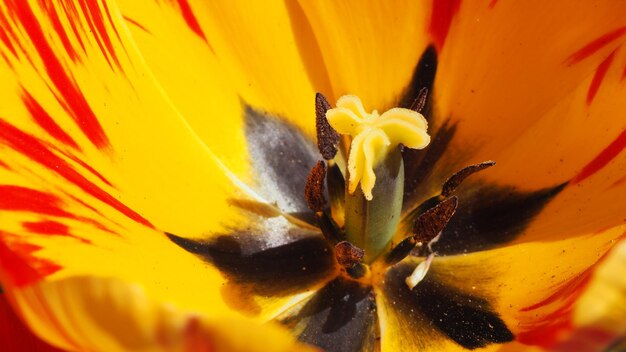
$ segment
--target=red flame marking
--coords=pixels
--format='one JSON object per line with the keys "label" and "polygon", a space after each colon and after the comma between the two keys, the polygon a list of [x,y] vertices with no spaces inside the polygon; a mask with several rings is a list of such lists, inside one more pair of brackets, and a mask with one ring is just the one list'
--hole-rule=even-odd
{"label": "red flame marking", "polygon": [[432,11],[429,27],[429,31],[438,50],[440,52],[446,40],[451,24],[454,17],[460,9],[461,0],[433,0]]}
{"label": "red flame marking", "polygon": [[626,148],[626,130],[624,130],[615,139],[590,162],[581,170],[579,174],[572,179],[571,184],[578,184],[594,174],[603,168]]}
{"label": "red flame marking", "polygon": [[622,36],[626,33],[626,26],[624,26],[606,34],[602,35],[568,57],[564,62],[566,65],[571,66],[581,61],[597,52],[609,44]]}
{"label": "red flame marking", "polygon": [[592,103],[601,85],[612,62],[614,58],[615,52],[614,50],[605,60],[601,62],[597,68],[590,85],[588,91],[586,99],[586,104],[589,105]]}
{"label": "red flame marking", "polygon": [[112,207],[125,215],[135,221],[149,227],[153,227],[147,220],[77,172],[65,161],[52,152],[39,140],[34,137],[23,132],[5,121],[0,119],[0,140],[14,149],[28,157],[32,160],[46,167],[76,185],[87,193]]}

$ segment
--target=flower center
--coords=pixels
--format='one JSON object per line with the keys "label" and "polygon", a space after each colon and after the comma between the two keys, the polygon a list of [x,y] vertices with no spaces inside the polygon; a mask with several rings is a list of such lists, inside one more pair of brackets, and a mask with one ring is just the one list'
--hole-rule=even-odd
{"label": "flower center", "polygon": [[[430,137],[427,132],[427,120],[420,114],[426,100],[427,90],[422,90],[412,109],[392,108],[381,115],[375,110],[368,114],[358,97],[351,95],[341,96],[334,109],[319,92],[316,97],[316,124],[319,150],[326,162],[320,160],[309,175],[305,190],[306,203],[315,212],[319,225],[327,240],[334,245],[337,261],[354,280],[370,280],[372,272],[378,273],[399,262],[412,253],[426,258],[405,281],[412,289],[426,274],[434,255],[431,247],[456,210],[459,201],[451,193],[467,176],[493,165],[491,162],[468,166],[452,176],[444,183],[441,194],[430,198],[409,214],[403,214],[415,220],[412,232],[394,246],[391,242],[398,230],[398,225],[402,216],[404,189],[404,164],[402,153],[404,148],[423,149],[430,143]],[[331,208],[326,207],[324,182],[326,176]]]}

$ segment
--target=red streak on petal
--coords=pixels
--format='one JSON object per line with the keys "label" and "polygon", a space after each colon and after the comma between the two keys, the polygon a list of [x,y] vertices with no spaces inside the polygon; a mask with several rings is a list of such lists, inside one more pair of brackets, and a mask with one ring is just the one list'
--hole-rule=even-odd
{"label": "red streak on petal", "polygon": [[111,183],[102,175],[99,172],[89,165],[82,160],[72,155],[68,155],[69,158],[74,161],[93,174],[98,178],[104,183],[111,187],[113,187]]}
{"label": "red streak on petal", "polygon": [[[63,8],[64,11],[69,18],[78,18],[78,13],[75,5],[72,1],[68,1],[60,4]],[[80,33],[77,26],[78,21],[68,21],[71,28],[74,34],[75,38],[78,42],[84,54],[86,51],[83,41],[81,38]]]}
{"label": "red streak on petal", "polygon": [[8,164],[1,160],[0,161],[0,167],[5,168],[3,169],[11,170],[11,169]]}
{"label": "red streak on petal", "polygon": [[28,34],[33,45],[34,45],[46,68],[47,73],[69,107],[69,111],[70,115],[90,141],[98,148],[105,148],[110,146],[108,139],[103,129],[90,106],[74,80],[65,71],[59,59],[55,54],[47,41],[40,24],[26,1],[16,0],[7,4],[12,9],[14,14],[18,17],[17,21],[21,23]]}
{"label": "red streak on petal", "polygon": [[527,330],[517,335],[518,341],[526,344],[542,346],[546,348],[550,348],[559,340],[563,333],[573,329],[573,323],[571,319],[571,314],[575,303],[591,280],[591,270],[587,270],[567,283],[552,295],[543,301],[531,306],[521,309],[521,311],[529,311],[537,309],[561,300],[561,306],[556,310],[547,315],[537,322]]}
{"label": "red streak on petal", "polygon": [[60,266],[47,260],[36,257],[32,254],[42,248],[34,245],[15,242],[10,246],[5,242],[11,238],[18,238],[18,236],[13,235],[0,231],[0,267],[7,276],[13,285],[20,287],[37,282],[61,269]]}
{"label": "red streak on petal", "polygon": [[614,58],[615,52],[614,50],[597,68],[587,93],[586,102],[589,106],[593,101],[599,89]]}
{"label": "red streak on petal", "polygon": [[566,65],[571,66],[592,55],[600,50],[604,47],[622,36],[626,33],[626,25],[606,34],[602,35],[568,57],[564,62]]}
{"label": "red streak on petal", "polygon": [[74,215],[69,213],[62,209],[62,203],[59,198],[51,194],[24,187],[9,185],[0,185],[0,210],[25,211],[48,215],[63,217],[74,218]]}
{"label": "red streak on petal", "polygon": [[129,23],[133,25],[146,32],[147,33],[151,34],[151,32],[145,27],[138,22],[126,16],[122,17]]}
{"label": "red streak on petal", "polygon": [[52,23],[54,29],[56,33],[60,38],[64,48],[70,58],[75,62],[77,59],[77,55],[75,51],[70,42],[69,38],[64,30],[57,12],[52,2],[40,1],[40,6],[44,8],[46,12]]}
{"label": "red streak on petal", "polygon": [[554,346],[563,335],[565,333],[573,328],[572,316],[574,305],[585,289],[591,281],[594,272],[597,266],[607,258],[609,251],[607,250],[595,263],[578,275],[570,279],[551,295],[543,300],[530,306],[520,309],[520,312],[528,312],[532,311],[555,304],[558,308],[530,325],[523,327],[526,330],[518,334],[517,340],[525,344],[541,346],[547,348]]}
{"label": "red streak on petal", "polygon": [[24,229],[30,232],[38,234],[49,235],[63,236],[75,238],[84,243],[91,243],[88,240],[72,235],[69,230],[68,226],[62,223],[56,221],[46,220],[45,221],[31,222],[23,222],[22,225]]}
{"label": "red streak on petal", "polygon": [[625,175],[613,183],[609,188],[615,188],[623,185],[626,184],[626,175]]}
{"label": "red streak on petal", "polygon": [[428,30],[433,38],[435,44],[438,50],[441,51],[447,37],[452,21],[454,17],[460,9],[461,0],[433,0],[433,4],[431,18]]}
{"label": "red streak on petal", "polygon": [[626,129],[618,135],[616,139],[612,142],[581,170],[579,174],[572,179],[571,184],[576,184],[580,183],[603,168],[626,148]]}
{"label": "red streak on petal", "polygon": [[184,19],[190,29],[206,42],[207,42],[206,37],[199,24],[187,0],[177,0],[180,9]]}
{"label": "red streak on petal", "polygon": [[13,55],[13,56],[17,57],[17,53],[12,43],[12,41],[9,37],[7,32],[4,28],[0,28],[0,39],[6,47],[10,50]]}
{"label": "red streak on petal", "polygon": [[6,294],[0,294],[0,340],[2,344],[3,351],[18,351],[41,352],[62,352],[62,351],[45,343],[36,336],[30,330],[22,321],[13,310],[7,300]]}
{"label": "red streak on petal", "polygon": [[67,145],[76,149],[80,149],[76,142],[61,128],[43,108],[26,90],[23,90],[22,100],[30,114],[37,123],[53,137],[59,141]]}
{"label": "red streak on petal", "polygon": [[540,346],[549,349],[554,346],[565,333],[573,329],[573,324],[570,319],[559,319],[558,321],[547,324],[539,325],[530,330],[518,334],[517,339],[521,343],[529,345]]}
{"label": "red streak on petal", "polygon": [[543,300],[535,304],[520,309],[520,311],[525,312],[535,310],[556,302],[562,299],[570,297],[575,294],[580,293],[581,288],[583,288],[588,283],[591,276],[592,270],[592,266],[578,275],[572,278],[565,283],[557,290],[554,293]]}
{"label": "red streak on petal", "polygon": [[114,69],[110,61],[111,58],[115,63],[117,68],[123,71],[120,63],[115,53],[112,42],[108,34],[102,15],[98,7],[98,2],[84,0],[80,0],[79,4],[86,19],[91,32],[102,53],[112,69]]}
{"label": "red streak on petal", "polygon": [[491,0],[491,1],[488,6],[491,9],[493,9],[496,5],[498,1],[499,0]]}
{"label": "red streak on petal", "polygon": [[150,222],[87,179],[76,171],[65,161],[52,152],[38,139],[23,132],[5,121],[0,119],[0,142],[3,142],[12,148],[59,175],[80,188],[85,192],[117,210],[136,222],[152,228]]}
{"label": "red streak on petal", "polygon": [[600,351],[604,350],[603,347],[607,346],[618,337],[615,332],[605,331],[598,327],[581,327],[583,328],[578,328],[569,333],[563,341],[561,341],[553,347],[552,351],[556,352],[559,351],[563,352],[568,351]]}
{"label": "red streak on petal", "polygon": [[66,225],[55,221],[51,221],[47,221],[31,222],[23,222],[22,224],[25,229],[31,232],[41,234],[55,234],[60,235],[71,236],[69,233],[69,227]]}

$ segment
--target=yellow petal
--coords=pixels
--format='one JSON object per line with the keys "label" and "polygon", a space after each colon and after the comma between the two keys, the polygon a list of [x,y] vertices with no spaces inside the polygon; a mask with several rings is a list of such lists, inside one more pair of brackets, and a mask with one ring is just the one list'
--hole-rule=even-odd
{"label": "yellow petal", "polygon": [[196,312],[156,300],[144,291],[142,287],[114,279],[83,277],[77,277],[53,282],[42,282],[29,287],[7,291],[16,310],[37,335],[61,348],[69,350],[136,351],[157,351],[168,350],[175,351],[200,350],[223,351],[275,351],[308,350],[306,346],[298,344],[288,332],[271,324],[260,325],[249,320],[224,317],[200,315]]}
{"label": "yellow petal", "polygon": [[248,172],[247,153],[243,131],[243,120],[244,112],[241,106],[240,97],[216,57],[213,49],[201,27],[190,3],[186,1],[158,2],[152,1],[122,1],[117,2],[127,27],[140,52],[141,56],[165,92],[177,109],[207,146],[234,172],[243,176]]}
{"label": "yellow petal", "polygon": [[[592,79],[606,58],[626,41],[622,12],[626,11],[626,3],[611,1],[603,1],[574,6],[564,1],[549,2],[535,1],[522,3],[499,1],[492,6],[485,2],[462,2],[451,24],[447,40],[440,53],[435,87],[436,115],[440,122],[449,118],[452,123],[458,122],[453,148],[472,146],[471,154],[498,161],[493,155],[498,153],[544,116],[557,104],[581,84],[585,86],[585,95],[580,98],[586,102]],[[546,148],[536,140],[529,154],[539,158]],[[560,124],[569,125],[572,111],[561,111]],[[622,74],[624,65],[616,58],[615,63]],[[545,142],[556,145],[553,136]],[[595,103],[602,104],[596,97]]]}
{"label": "yellow petal", "polygon": [[531,127],[522,133],[500,152],[491,155],[498,163],[496,167],[475,177],[492,182],[518,185],[523,189],[544,187],[568,181],[568,185],[548,206],[534,222],[533,226],[544,230],[545,237],[556,228],[563,235],[605,229],[622,223],[625,215],[621,200],[626,196],[626,185],[623,171],[626,166],[626,160],[623,156],[626,145],[626,125],[622,113],[626,107],[626,103],[623,98],[626,88],[621,78],[626,61],[626,52],[623,52],[609,70],[591,105],[587,105],[586,98],[593,77],[588,77],[565,98],[557,102]]}
{"label": "yellow petal", "polygon": [[[223,1],[225,2],[210,2],[193,0],[188,2],[190,14],[194,16],[229,80],[244,101],[258,109],[280,115],[299,126],[311,136],[314,136],[315,129],[314,99],[316,90],[326,93],[324,87],[314,87],[312,83],[325,75],[324,70],[315,67],[323,62],[317,59],[319,50],[315,46],[315,39],[306,30],[305,19],[283,1],[274,1],[258,3]],[[304,65],[310,61],[313,65]]]}
{"label": "yellow petal", "polygon": [[422,52],[427,45],[426,26],[429,11],[427,2],[403,1],[390,3],[370,1],[364,3],[359,1],[350,1],[338,3],[334,1],[300,1],[301,6],[310,22],[321,49],[323,60],[326,65],[335,98],[349,93],[357,95],[366,103],[366,111],[374,109],[386,110],[398,105],[400,95],[406,90]]}
{"label": "yellow petal", "polygon": [[573,305],[583,292],[594,269],[617,239],[623,236],[625,228],[621,226],[599,233],[587,233],[568,239],[527,243],[509,246],[504,248],[463,255],[437,258],[431,267],[428,275],[435,275],[437,279],[463,291],[486,297],[493,308],[516,336],[518,341],[533,345],[549,346],[563,329],[567,329],[571,322]]}
{"label": "yellow petal", "polygon": [[[1,224],[0,235],[1,281],[8,291],[46,280],[53,282],[76,276],[112,277],[139,284],[155,301],[173,303],[182,309],[209,316],[241,316],[223,298],[222,285],[228,281],[217,269],[175,245],[162,231],[166,231],[193,238],[205,238],[230,232],[235,225],[244,227],[260,222],[258,213],[242,210],[242,203],[260,201],[258,197],[231,174],[189,127],[155,81],[125,29],[123,17],[113,3],[92,4],[86,8],[69,9],[58,2],[43,5],[35,1],[14,3],[1,8],[2,19],[13,18],[17,21],[2,21],[3,30],[11,34],[12,41],[3,43],[1,49],[4,56],[0,71],[5,80],[0,88],[4,103],[1,108],[0,149]],[[290,296],[272,300],[268,315],[290,300]],[[269,205],[264,215],[276,221],[286,221]],[[90,18],[100,19],[95,26]],[[269,317],[258,314],[261,320]]]}
{"label": "yellow petal", "polygon": [[611,252],[595,273],[588,287],[577,302],[574,308],[573,324],[575,329],[564,339],[566,343],[582,343],[586,337],[586,343],[592,348],[599,350],[616,339],[626,334],[626,304],[624,300],[626,289],[626,281],[623,276],[626,269],[626,242],[621,241]]}

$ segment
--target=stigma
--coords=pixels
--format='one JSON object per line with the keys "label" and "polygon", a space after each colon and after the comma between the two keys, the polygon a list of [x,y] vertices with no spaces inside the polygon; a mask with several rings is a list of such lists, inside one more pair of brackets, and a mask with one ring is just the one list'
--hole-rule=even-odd
{"label": "stigma", "polygon": [[376,182],[376,175],[374,171],[377,165],[401,145],[414,149],[423,149],[430,143],[430,137],[427,132],[427,122],[423,115],[413,110],[402,108],[392,108],[381,115],[375,110],[369,113],[365,109],[360,99],[353,95],[345,95],[338,99],[335,108],[326,110],[326,118],[331,127],[340,134],[348,137],[350,141],[347,164],[348,180],[348,193],[353,194],[359,185],[365,198],[370,202],[373,198],[372,191]]}

